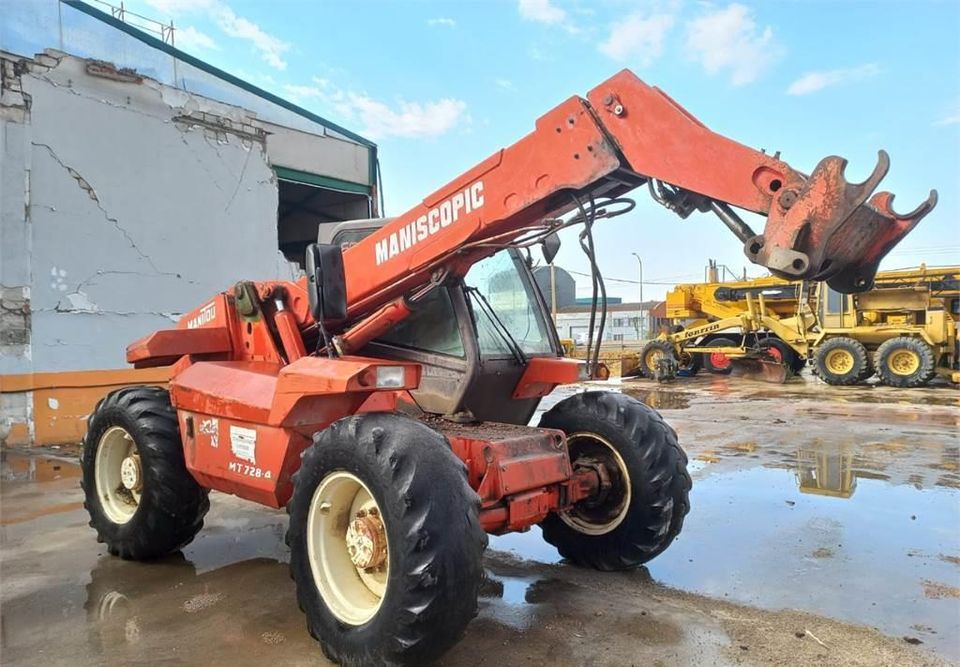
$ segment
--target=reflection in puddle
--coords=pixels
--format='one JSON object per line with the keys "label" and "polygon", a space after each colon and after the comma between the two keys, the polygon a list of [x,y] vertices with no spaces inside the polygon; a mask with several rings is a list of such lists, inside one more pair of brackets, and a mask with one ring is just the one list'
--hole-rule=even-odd
{"label": "reflection in puddle", "polygon": [[53,456],[38,456],[2,449],[0,453],[0,478],[4,481],[29,481],[46,482],[69,478],[78,478],[81,473],[79,465],[75,460]]}
{"label": "reflection in puddle", "polygon": [[682,410],[690,407],[690,394],[685,392],[681,392],[656,388],[650,389],[624,385],[622,388],[622,392],[636,398],[650,407],[659,410]]}
{"label": "reflection in puddle", "polygon": [[856,487],[856,475],[853,469],[854,454],[846,447],[840,449],[819,447],[806,449],[802,448],[797,450],[796,477],[800,492],[840,498],[851,498]]}
{"label": "reflection in puddle", "polygon": [[[865,463],[852,447],[818,445],[787,452],[776,452],[769,468],[759,461],[744,469],[724,471],[710,464],[696,476],[691,495],[691,510],[678,541],[646,566],[657,583],[715,597],[770,608],[792,608],[871,625],[892,636],[909,635],[911,626],[920,625],[934,629],[924,642],[954,658],[960,657],[960,646],[951,645],[949,637],[955,636],[960,539],[955,491],[935,485],[915,486],[868,478],[877,472],[857,467]],[[536,528],[526,533],[491,538],[490,548],[551,564],[561,559]],[[529,601],[530,581],[515,582],[516,589],[502,594],[504,599]],[[756,455],[733,449],[741,456]]]}

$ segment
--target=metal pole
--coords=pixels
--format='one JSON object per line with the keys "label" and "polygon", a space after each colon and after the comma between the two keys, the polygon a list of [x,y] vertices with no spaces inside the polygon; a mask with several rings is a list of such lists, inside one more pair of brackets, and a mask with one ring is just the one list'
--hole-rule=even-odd
{"label": "metal pole", "polygon": [[644,315],[643,304],[643,267],[641,257],[636,253],[630,253],[638,260],[639,276],[640,320],[640,341],[644,340],[645,336],[645,325],[646,316]]}
{"label": "metal pole", "polygon": [[551,310],[555,325],[557,324],[557,302],[555,265],[551,262],[550,267],[551,295]]}

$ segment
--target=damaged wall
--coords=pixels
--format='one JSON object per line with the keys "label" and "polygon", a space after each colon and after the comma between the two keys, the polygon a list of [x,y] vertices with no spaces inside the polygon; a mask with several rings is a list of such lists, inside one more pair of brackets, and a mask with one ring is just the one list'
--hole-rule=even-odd
{"label": "damaged wall", "polygon": [[[278,187],[268,154],[266,129],[253,113],[179,90],[104,64],[49,51],[29,61],[4,54],[0,175],[0,377],[23,374],[124,368],[126,344],[156,329],[172,327],[178,316],[238,279],[291,278],[296,270],[279,252],[277,227]],[[14,424],[32,422],[32,400],[10,396],[9,381],[4,396],[0,439],[9,436]],[[330,172],[360,173],[354,149],[339,142],[326,168]],[[271,125],[270,132],[283,133],[282,127]]]}

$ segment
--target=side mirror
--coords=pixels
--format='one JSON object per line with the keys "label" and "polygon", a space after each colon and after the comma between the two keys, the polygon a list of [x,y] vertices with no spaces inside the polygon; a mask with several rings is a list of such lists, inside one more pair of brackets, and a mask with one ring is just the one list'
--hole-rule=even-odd
{"label": "side mirror", "polygon": [[347,319],[346,287],[341,246],[331,244],[314,244],[307,245],[305,260],[308,298],[310,311],[315,320],[326,322],[338,322]]}
{"label": "side mirror", "polygon": [[555,232],[545,237],[542,242],[542,253],[546,264],[552,264],[561,246],[561,241],[559,235]]}

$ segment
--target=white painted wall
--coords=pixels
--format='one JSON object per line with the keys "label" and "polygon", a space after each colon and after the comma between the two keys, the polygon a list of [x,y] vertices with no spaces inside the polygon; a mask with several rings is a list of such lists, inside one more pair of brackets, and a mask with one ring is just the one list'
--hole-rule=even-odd
{"label": "white painted wall", "polygon": [[[0,374],[125,367],[125,346],[152,330],[171,326],[178,316],[238,280],[294,277],[295,271],[277,250],[277,191],[264,126],[253,113],[149,80],[126,82],[92,75],[85,70],[88,61],[52,52],[32,60],[3,55],[4,87],[0,108],[0,185],[0,298]],[[284,165],[342,177],[369,173],[353,145],[336,138],[312,137],[310,163]],[[293,144],[281,136],[286,129],[270,124],[273,141],[290,162]]]}

